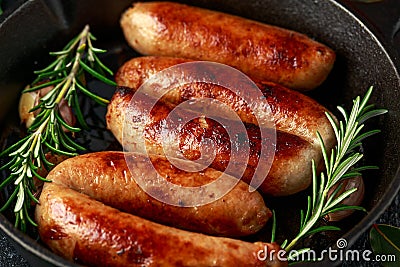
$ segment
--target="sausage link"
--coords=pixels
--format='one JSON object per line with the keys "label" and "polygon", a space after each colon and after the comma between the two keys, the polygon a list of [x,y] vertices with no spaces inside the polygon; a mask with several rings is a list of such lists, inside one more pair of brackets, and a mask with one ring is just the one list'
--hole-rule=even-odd
{"label": "sausage link", "polygon": [[[196,118],[183,125],[185,114],[181,116],[181,112],[175,112],[172,120],[167,119],[172,109],[159,102],[148,112],[147,105],[152,101],[150,96],[136,93],[135,102],[131,103],[134,91],[128,88],[118,88],[109,105],[106,117],[107,125],[118,141],[129,151],[145,152],[162,155],[168,150],[172,158],[185,158],[191,160],[197,160],[202,156],[210,156],[210,167],[222,171],[226,171],[231,175],[238,177],[249,183],[259,162],[261,146],[270,147],[275,145],[272,130],[265,139],[261,139],[260,130],[257,126],[250,124],[244,124],[244,133],[242,121],[234,122],[223,119],[219,122],[208,118]],[[312,178],[311,159],[315,160],[318,164],[321,160],[321,154],[312,144],[297,136],[277,131],[275,153],[271,168],[266,178],[260,186],[260,190],[267,194],[277,196],[293,194],[308,187]],[[231,137],[222,125],[228,125],[235,134]],[[232,151],[238,151],[239,155],[234,161],[230,162]],[[241,166],[246,166],[243,175],[239,175]],[[234,165],[232,169],[226,169],[229,163]],[[211,140],[211,144],[207,144],[204,140]],[[250,142],[244,142],[246,135]],[[245,156],[248,149],[250,157]],[[185,109],[184,113],[190,112]]]}
{"label": "sausage link", "polygon": [[[257,86],[269,105],[276,129],[288,133],[296,135],[306,140],[314,145],[316,149],[320,150],[320,142],[316,134],[318,130],[328,152],[336,143],[335,135],[332,127],[325,113],[330,113],[328,110],[313,99],[300,93],[271,82],[255,81]],[[188,100],[203,98],[213,98],[227,105],[231,110],[235,111],[243,122],[259,125],[255,115],[259,118],[263,118],[263,114],[255,114],[256,109],[250,109],[249,105],[236,94],[228,88],[216,84],[204,83],[192,83],[179,86],[173,88],[150,86],[145,87],[148,94],[157,96],[163,95],[162,99],[164,103],[169,103],[176,105]],[[118,85],[129,87],[135,90],[139,89],[142,84],[153,75],[170,67],[183,63],[193,62],[190,60],[180,58],[160,57],[138,57],[130,60],[120,67],[116,74],[115,79]],[[200,72],[196,69],[196,65],[186,65],[185,68],[186,73],[175,73],[178,77],[183,75],[190,76],[192,72]],[[227,80],[229,79],[221,75],[221,79]],[[237,83],[236,80],[231,83]],[[332,114],[330,115],[336,120]]]}
{"label": "sausage link", "polygon": [[113,267],[124,266],[288,266],[286,261],[278,261],[276,257],[262,261],[258,260],[259,251],[267,249],[270,254],[272,250],[279,251],[279,246],[274,243],[250,243],[233,239],[208,236],[201,234],[189,232],[158,224],[130,214],[119,211],[78,192],[56,183],[47,183],[40,198],[40,205],[37,205],[35,215],[41,239],[56,253],[70,260],[86,266],[108,266]]}
{"label": "sausage link", "polygon": [[[207,168],[199,172],[187,172],[179,169],[170,164],[165,158],[153,155],[148,157],[142,154],[107,151],[85,154],[64,161],[58,165],[49,173],[48,177],[52,182],[75,190],[113,207],[157,222],[185,229],[214,235],[229,236],[242,236],[252,234],[260,230],[271,216],[271,211],[265,206],[262,196],[257,192],[249,192],[249,186],[241,181],[235,185],[237,179],[229,176],[223,177],[232,181],[232,190],[227,190],[222,186],[215,190],[226,190],[226,194],[221,198],[205,205],[198,205],[189,207],[182,202],[175,193],[162,186],[148,187],[154,192],[182,206],[169,205],[150,196],[138,185],[137,179],[142,177],[151,178],[151,185],[158,179],[166,179],[175,185],[190,187],[198,187],[212,182],[218,179],[222,173],[211,168]],[[207,194],[191,197],[208,198]],[[216,194],[223,195],[218,191],[212,191]],[[154,172],[150,167],[154,166]]]}
{"label": "sausage link", "polygon": [[149,3],[136,3],[122,15],[120,23],[127,41],[136,50],[144,55],[167,56],[179,57],[218,62],[237,68],[253,78],[282,84],[290,88],[301,90],[309,90],[318,86],[325,80],[332,68],[335,60],[335,53],[328,47],[311,39],[303,34],[231,15],[176,3],[164,2],[151,2]]}

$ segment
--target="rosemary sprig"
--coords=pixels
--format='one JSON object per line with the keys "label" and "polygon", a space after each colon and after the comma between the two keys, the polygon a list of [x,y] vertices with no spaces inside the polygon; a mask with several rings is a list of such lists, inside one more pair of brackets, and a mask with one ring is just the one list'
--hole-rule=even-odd
{"label": "rosemary sprig", "polygon": [[35,111],[39,112],[28,130],[28,135],[21,140],[0,153],[0,157],[8,156],[12,159],[0,168],[0,170],[8,169],[11,173],[0,185],[0,190],[10,184],[14,184],[14,191],[0,210],[1,213],[15,201],[14,212],[16,217],[15,226],[24,231],[26,230],[27,222],[35,226],[36,224],[29,215],[29,210],[31,206],[31,202],[38,203],[38,199],[33,195],[36,190],[33,177],[45,182],[49,181],[38,174],[40,168],[50,169],[54,165],[46,159],[46,153],[51,152],[59,155],[76,156],[78,151],[86,150],[74,141],[64,129],[65,128],[73,134],[80,131],[80,128],[69,125],[61,115],[59,106],[63,98],[73,110],[78,121],[82,127],[87,128],[78,100],[78,91],[89,97],[96,102],[105,105],[109,102],[86,89],[84,75],[89,74],[107,84],[114,86],[117,84],[103,75],[104,72],[113,75],[111,71],[101,62],[96,54],[106,52],[93,47],[92,42],[96,38],[90,33],[88,24],[80,34],[69,42],[62,51],[49,53],[57,58],[49,66],[33,73],[39,75],[30,88],[24,90],[23,93],[36,91],[46,87],[52,86],[51,90],[40,99],[39,104],[32,108],[30,112]]}
{"label": "rosemary sprig", "polygon": [[328,193],[333,186],[342,180],[360,175],[360,172],[367,169],[375,169],[376,167],[372,166],[354,167],[357,162],[364,156],[355,149],[360,147],[363,139],[379,132],[379,130],[372,130],[365,133],[361,133],[365,121],[373,117],[386,113],[388,110],[380,109],[374,109],[374,105],[367,105],[373,89],[371,86],[362,100],[358,96],[353,102],[353,107],[349,116],[342,107],[338,107],[338,109],[345,119],[337,124],[329,113],[326,114],[334,130],[337,141],[337,145],[332,150],[329,157],[319,132],[317,134],[321,144],[326,172],[322,172],[318,180],[315,162],[312,160],[313,179],[312,196],[308,196],[306,210],[301,210],[300,219],[300,228],[298,233],[292,241],[285,240],[281,246],[284,250],[289,251],[296,245],[298,241],[305,237],[319,232],[331,230],[341,230],[335,226],[318,226],[317,224],[325,215],[336,211],[349,210],[365,210],[364,208],[356,206],[351,206],[340,204],[343,200],[355,192],[357,188],[350,189],[338,195],[340,187],[329,196]]}

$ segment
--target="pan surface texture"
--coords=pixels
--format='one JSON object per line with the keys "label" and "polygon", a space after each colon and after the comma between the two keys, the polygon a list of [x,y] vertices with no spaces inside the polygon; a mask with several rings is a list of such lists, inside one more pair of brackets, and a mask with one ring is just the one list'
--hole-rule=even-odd
{"label": "pan surface texture", "polygon": [[[194,0],[181,2],[237,15],[301,32],[333,48],[337,54],[337,60],[333,70],[326,81],[318,88],[308,94],[319,101],[339,117],[336,106],[341,105],[348,111],[354,98],[365,93],[370,86],[375,87],[371,102],[379,107],[389,109],[388,113],[367,123],[367,128],[380,129],[382,132],[366,141],[363,146],[365,156],[363,164],[379,166],[379,170],[367,171],[364,176],[366,187],[366,196],[362,206],[368,210],[367,214],[357,212],[345,220],[337,224],[342,231],[319,236],[313,239],[307,239],[302,244],[323,249],[335,245],[337,239],[341,237],[346,239],[349,247],[371,226],[388,206],[400,187],[399,162],[400,136],[397,129],[400,124],[400,112],[398,102],[400,98],[400,79],[395,65],[383,46],[361,21],[334,0],[263,0],[246,1],[234,0]],[[12,133],[20,131],[19,120],[17,116],[17,104],[21,90],[34,79],[33,72],[50,63],[49,51],[57,51],[83,28],[85,24],[90,24],[93,33],[98,40],[95,46],[109,50],[103,59],[114,71],[124,62],[132,56],[138,56],[125,42],[118,22],[121,14],[133,2],[126,0],[113,1],[101,0],[72,1],[68,0],[33,0],[25,2],[12,13],[0,19],[0,128],[2,132],[1,148],[7,145],[8,136]],[[54,254],[37,241],[35,233],[24,234],[14,228],[11,213],[0,214],[0,228],[32,266],[77,266]],[[279,225],[278,230],[278,241],[292,237],[296,232],[300,208],[305,208],[306,200],[306,192],[290,197],[266,200],[269,206],[277,211]],[[108,145],[101,142],[102,138],[94,138],[88,145],[91,151],[105,150]],[[88,84],[105,97],[110,98],[114,89],[108,86],[100,87],[96,83]],[[250,241],[267,239],[271,228],[267,227],[257,235],[247,238]],[[0,205],[4,203],[7,192],[1,192]],[[111,143],[113,138],[107,135],[105,139]],[[106,110],[99,110],[101,116]],[[4,173],[1,173],[0,179],[4,179]]]}

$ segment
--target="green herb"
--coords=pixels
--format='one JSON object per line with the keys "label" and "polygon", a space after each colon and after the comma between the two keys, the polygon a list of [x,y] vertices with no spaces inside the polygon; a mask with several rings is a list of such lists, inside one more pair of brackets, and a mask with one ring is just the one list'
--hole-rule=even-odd
{"label": "green herb", "polygon": [[8,169],[11,173],[0,185],[0,190],[10,184],[14,184],[14,191],[0,210],[2,212],[15,202],[14,211],[16,217],[15,226],[24,231],[26,230],[27,222],[35,226],[36,224],[29,215],[29,210],[31,206],[31,202],[38,203],[37,198],[33,195],[36,190],[33,177],[45,182],[49,182],[38,174],[40,168],[44,168],[48,170],[54,165],[46,159],[46,153],[50,152],[60,155],[75,156],[83,147],[76,143],[63,128],[67,129],[73,134],[82,130],[77,127],[70,126],[61,115],[59,106],[63,98],[73,110],[78,121],[82,127],[87,128],[78,100],[78,91],[89,97],[98,103],[105,105],[109,102],[89,91],[85,85],[85,74],[89,74],[107,84],[115,86],[114,82],[105,77],[104,72],[112,75],[112,71],[107,68],[99,59],[97,54],[106,52],[93,47],[92,42],[96,38],[89,32],[89,26],[85,26],[82,32],[72,40],[68,44],[62,51],[49,53],[57,58],[49,66],[42,70],[34,72],[39,76],[32,84],[32,88],[24,89],[23,93],[36,91],[49,86],[54,87],[41,98],[39,104],[32,108],[30,112],[39,111],[32,124],[28,129],[28,135],[21,140],[0,153],[0,157],[8,156],[12,159],[0,168],[0,170]]}
{"label": "green herb", "polygon": [[333,128],[337,140],[337,144],[332,150],[329,157],[319,132],[317,134],[320,140],[326,171],[321,173],[318,179],[315,162],[312,160],[313,179],[312,196],[308,196],[306,210],[301,210],[300,217],[300,228],[298,233],[292,241],[285,240],[281,246],[284,250],[289,251],[296,245],[298,241],[305,237],[319,232],[331,230],[341,230],[337,227],[333,226],[318,226],[318,222],[326,215],[333,212],[345,210],[365,210],[364,208],[356,206],[351,206],[340,204],[343,200],[355,192],[357,188],[350,189],[338,195],[339,190],[335,190],[332,195],[328,196],[328,191],[336,184],[344,179],[360,175],[360,172],[367,169],[376,169],[372,166],[354,167],[364,155],[356,151],[361,145],[363,139],[379,132],[379,130],[373,130],[363,133],[364,122],[370,118],[376,116],[386,113],[388,110],[380,109],[374,109],[374,105],[366,105],[373,91],[371,86],[362,100],[358,96],[353,102],[353,107],[349,116],[342,107],[338,107],[338,109],[345,119],[337,124],[329,113],[326,114]]}
{"label": "green herb", "polygon": [[384,256],[386,260],[382,260],[381,263],[384,267],[391,267],[397,266],[400,259],[400,228],[387,225],[379,224],[374,224],[370,231],[369,236],[372,249],[376,256],[377,255]]}

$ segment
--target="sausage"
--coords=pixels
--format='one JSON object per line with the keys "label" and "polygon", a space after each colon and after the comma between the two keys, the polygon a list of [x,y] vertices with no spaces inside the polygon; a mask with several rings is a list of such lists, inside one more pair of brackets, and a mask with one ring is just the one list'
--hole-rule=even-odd
{"label": "sausage", "polygon": [[[178,197],[177,193],[158,186],[148,187],[159,195],[166,193],[173,203],[179,203],[180,206],[169,205],[152,197],[142,190],[137,181],[141,177],[147,177],[152,179],[150,183],[159,178],[165,178],[172,183],[182,186],[192,187],[205,185],[215,180],[221,176],[220,172],[213,169],[207,168],[200,172],[187,172],[179,169],[170,164],[165,158],[153,155],[148,157],[142,154],[107,151],[85,154],[63,161],[52,170],[47,177],[54,183],[70,188],[120,210],[161,223],[185,229],[214,235],[229,236],[242,236],[255,233],[263,227],[271,216],[271,211],[266,207],[262,197],[258,192],[249,192],[249,186],[242,181],[234,186],[238,179],[227,176],[224,178],[232,181],[232,191],[223,187],[217,189],[228,193],[221,198],[208,204],[188,207],[180,200],[173,200]],[[210,198],[206,195],[199,195],[198,198]],[[152,172],[150,166],[154,166],[156,170]]]}
{"label": "sausage", "polygon": [[[210,167],[243,179],[246,183],[250,183],[260,159],[261,146],[275,149],[271,169],[259,188],[263,192],[269,195],[280,196],[294,194],[308,187],[312,176],[311,159],[314,159],[317,163],[321,162],[321,154],[315,149],[313,145],[300,137],[283,132],[277,130],[276,139],[276,148],[272,129],[262,140],[259,127],[252,124],[244,124],[240,121],[232,121],[220,118],[219,122],[209,118],[198,117],[182,125],[187,112],[187,110],[175,112],[172,120],[167,119],[172,110],[161,102],[157,102],[151,110],[147,110],[148,103],[152,101],[150,96],[136,92],[128,88],[118,88],[109,103],[106,118],[107,126],[127,151],[146,152],[159,155],[165,155],[165,151],[169,151],[169,156],[173,158],[184,158],[195,161],[204,156]],[[235,135],[229,135],[224,125],[228,125]],[[231,161],[231,156],[234,151],[239,152],[239,156]],[[226,169],[229,163],[233,165],[232,169]],[[136,102],[131,103],[134,93]],[[241,167],[246,169],[241,176]],[[245,151],[250,151],[247,159]],[[248,142],[243,140],[248,135]],[[203,141],[210,140],[211,144]],[[261,165],[268,162],[260,162]]]}
{"label": "sausage", "polygon": [[309,90],[317,87],[325,80],[332,68],[335,60],[335,55],[334,51],[302,34],[292,31],[231,15],[176,3],[166,2],[151,2],[149,3],[136,3],[122,15],[120,23],[127,41],[135,50],[144,55],[167,56],[179,57],[219,62],[236,68],[253,78],[278,83],[293,89],[304,90]]}
{"label": "sausage", "polygon": [[[46,160],[50,162],[52,164],[57,165],[69,158],[69,156],[63,155],[59,155],[49,152],[45,154]],[[34,177],[33,180],[36,190],[34,193],[34,197],[39,197],[41,193],[41,191],[45,182],[41,180],[38,177]],[[43,165],[42,167],[37,169],[37,173],[42,177],[46,177],[48,175],[49,171]],[[37,203],[33,203],[34,206]]]}
{"label": "sausage", "polygon": [[[259,81],[255,81],[255,83],[271,108],[271,114],[277,130],[296,135],[313,144],[314,148],[320,151],[320,142],[316,134],[317,130],[319,132],[326,148],[328,152],[333,148],[336,143],[335,135],[332,127],[325,113],[328,112],[336,120],[334,116],[328,110],[313,99],[301,93],[289,89],[285,87],[271,82]],[[256,109],[251,110],[248,104],[232,91],[220,85],[207,83],[202,84],[194,83],[171,88],[150,86],[146,87],[146,93],[157,96],[163,95],[162,100],[165,103],[171,103],[175,106],[185,101],[201,98],[212,98],[222,102],[232,110],[235,111],[243,122],[259,125],[254,113]],[[172,66],[193,61],[181,58],[161,57],[137,57],[128,61],[120,67],[115,76],[115,80],[119,86],[129,87],[135,90],[139,89],[142,84],[153,75]],[[184,69],[188,72],[186,73],[177,73],[177,76],[184,75],[190,76],[192,72],[199,72],[195,65],[185,65]],[[262,114],[257,114],[259,118],[263,118]],[[228,79],[221,76],[222,81]]]}
{"label": "sausage", "polygon": [[252,243],[227,238],[207,236],[202,234],[189,232],[158,224],[130,214],[122,212],[104,204],[76,191],[56,183],[46,183],[40,199],[40,204],[36,208],[35,215],[41,240],[45,243],[56,253],[70,260],[86,266],[206,266],[288,266],[286,261],[278,261],[276,257],[262,261],[258,260],[259,250],[267,250],[270,255],[275,251],[275,256],[280,249],[278,245],[258,242]]}

